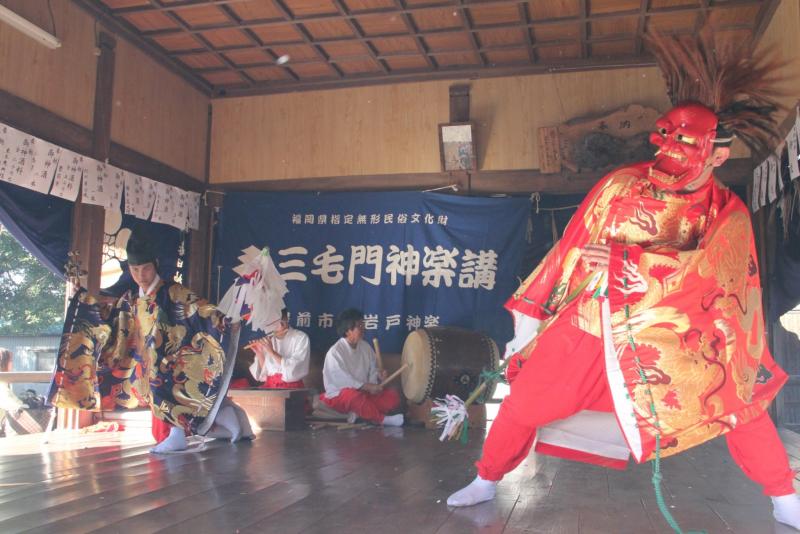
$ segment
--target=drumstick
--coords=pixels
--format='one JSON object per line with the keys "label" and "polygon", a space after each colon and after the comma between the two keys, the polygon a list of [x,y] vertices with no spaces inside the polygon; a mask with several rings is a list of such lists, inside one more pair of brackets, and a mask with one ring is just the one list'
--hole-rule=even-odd
{"label": "drumstick", "polygon": [[383,370],[384,368],[382,360],[382,357],[379,345],[378,339],[374,337],[373,342],[373,343],[376,355],[377,365],[378,370]]}
{"label": "drumstick", "polygon": [[405,369],[409,367],[409,363],[405,363],[397,370],[380,383],[380,387],[384,387],[390,382],[402,373]]}

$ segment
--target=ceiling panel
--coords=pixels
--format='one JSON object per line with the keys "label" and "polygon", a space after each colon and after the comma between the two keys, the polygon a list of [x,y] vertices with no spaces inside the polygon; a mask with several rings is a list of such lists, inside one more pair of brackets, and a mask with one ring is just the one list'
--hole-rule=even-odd
{"label": "ceiling panel", "polygon": [[[654,61],[641,36],[648,31],[695,32],[703,4],[694,0],[357,0],[75,0],[100,18],[122,26],[133,38],[182,76],[211,95],[252,94],[312,89],[318,81],[320,88],[391,81],[395,75],[418,80],[498,75],[568,69],[602,69],[610,63],[643,65]],[[753,35],[754,28],[764,28],[780,0],[708,1],[707,17],[727,40],[743,40]],[[279,67],[275,61],[282,56],[288,57],[288,64]]]}

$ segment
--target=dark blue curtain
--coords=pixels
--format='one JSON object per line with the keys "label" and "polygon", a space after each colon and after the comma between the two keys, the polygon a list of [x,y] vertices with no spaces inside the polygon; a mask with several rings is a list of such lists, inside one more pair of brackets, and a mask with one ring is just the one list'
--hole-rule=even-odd
{"label": "dark blue curtain", "polygon": [[30,190],[5,182],[0,182],[0,221],[23,246],[30,253],[57,276],[64,278],[64,266],[68,258],[67,254],[69,249],[73,203],[64,199]]}
{"label": "dark blue curtain", "polygon": [[[58,277],[64,278],[64,266],[67,261],[70,246],[73,203],[58,197],[43,194],[5,182],[0,182],[0,222],[22,246]],[[129,215],[123,215],[122,228],[132,228],[138,225],[147,225],[157,241],[160,276],[167,281],[173,279],[178,271],[177,264],[183,232],[171,226],[141,220]],[[102,292],[118,296],[133,285],[126,265],[123,261],[123,275],[117,283]],[[188,244],[184,251],[183,264],[180,270],[183,277],[188,270]]]}

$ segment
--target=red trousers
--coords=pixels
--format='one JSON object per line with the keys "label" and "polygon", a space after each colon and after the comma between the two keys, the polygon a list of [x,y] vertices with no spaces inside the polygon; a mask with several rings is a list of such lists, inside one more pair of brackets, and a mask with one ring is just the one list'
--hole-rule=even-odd
{"label": "red trousers", "polygon": [[172,425],[165,422],[154,415],[151,414],[152,420],[151,431],[153,436],[157,443],[161,442],[168,437]]}
{"label": "red trousers", "polygon": [[[509,395],[505,398],[486,438],[481,459],[476,464],[479,476],[487,480],[499,480],[526,458],[533,444],[537,428],[587,409],[613,412],[613,404],[606,380],[601,340],[573,326],[569,319],[553,322],[541,335],[529,359],[520,366],[516,360],[509,363],[510,375],[517,375],[512,378]],[[792,494],[794,473],[790,467],[785,449],[768,414],[764,414],[749,423],[739,425],[725,435],[732,458],[750,479],[762,486],[766,495],[773,496]]]}
{"label": "red trousers", "polygon": [[[281,374],[268,375],[266,382],[256,386],[260,388],[279,389],[301,389],[305,388],[303,380],[289,382],[285,382]],[[231,389],[250,389],[252,387],[249,378],[237,378],[231,380],[229,387]]]}
{"label": "red trousers", "polygon": [[354,412],[361,418],[374,423],[382,423],[384,417],[387,413],[400,405],[400,398],[398,392],[393,389],[384,389],[381,393],[374,395],[351,388],[344,388],[335,398],[327,398],[324,393],[320,396],[320,400],[330,407],[339,412],[344,413]]}
{"label": "red trousers", "polygon": [[275,374],[267,376],[267,380],[258,388],[293,389],[300,389],[305,388],[303,380],[288,382],[283,381],[283,378],[281,374]]}
{"label": "red trousers", "polygon": [[229,389],[248,389],[252,387],[249,379],[244,377],[240,378],[235,378],[231,380],[229,385]]}

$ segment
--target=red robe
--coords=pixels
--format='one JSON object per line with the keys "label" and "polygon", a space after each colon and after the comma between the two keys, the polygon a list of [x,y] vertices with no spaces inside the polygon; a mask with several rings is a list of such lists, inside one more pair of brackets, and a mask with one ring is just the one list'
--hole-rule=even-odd
{"label": "red robe", "polygon": [[[595,186],[573,217],[562,238],[507,303],[507,310],[543,320],[543,328],[563,319],[596,336],[603,345],[608,383],[618,427],[630,452],[638,462],[654,458],[657,433],[661,436],[662,457],[699,445],[761,415],[788,378],[772,359],[765,342],[760,283],[749,213],[741,199],[713,179],[700,190],[684,195],[656,189],[647,178],[648,162],[613,171]],[[596,298],[584,291],[577,296],[577,306],[566,306],[569,297],[592,272],[580,260],[581,248],[593,242],[611,245],[607,298]],[[521,352],[526,358],[536,347],[536,337]],[[547,442],[546,426],[538,439]],[[570,425],[568,419],[556,425]]]}

